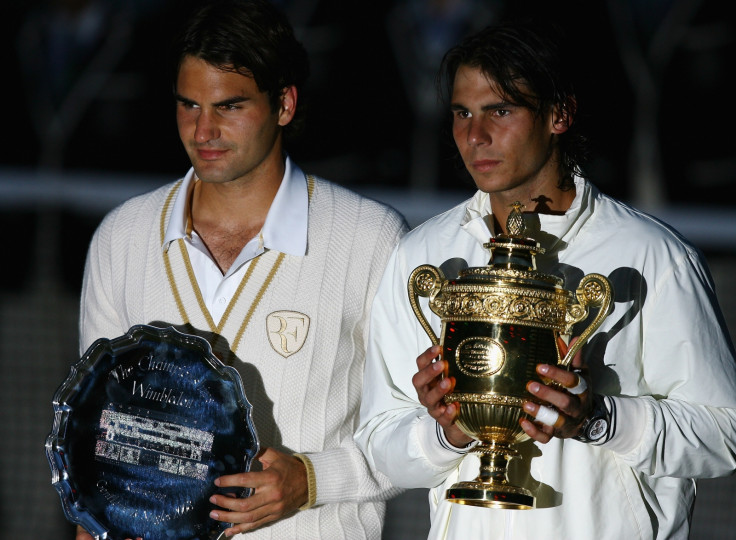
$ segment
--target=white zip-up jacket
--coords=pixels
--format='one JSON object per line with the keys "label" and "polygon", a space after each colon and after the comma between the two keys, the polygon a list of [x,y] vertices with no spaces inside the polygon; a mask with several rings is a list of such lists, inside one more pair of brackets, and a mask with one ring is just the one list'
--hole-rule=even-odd
{"label": "white zip-up jacket", "polygon": [[[478,457],[466,451],[453,451],[438,435],[437,425],[418,400],[410,379],[417,370],[415,358],[431,344],[408,302],[407,281],[414,268],[425,263],[442,268],[448,279],[456,276],[458,268],[488,265],[489,252],[481,245],[489,239],[489,195],[482,193],[415,228],[400,241],[390,260],[373,305],[360,426],[356,438],[373,466],[387,475],[396,487],[428,487],[431,516],[430,539],[604,540],[687,539],[695,496],[695,479],[730,475],[736,468],[736,366],[733,349],[716,298],[713,284],[702,255],[671,227],[601,193],[587,181],[576,178],[576,197],[565,215],[538,215],[539,223],[526,232],[547,250],[536,258],[539,271],[564,278],[564,288],[574,291],[583,275],[600,272],[612,282],[615,308],[582,349],[595,392],[612,397],[616,409],[615,437],[599,446],[555,438],[545,445],[530,440],[518,445],[523,457],[511,461],[510,478],[534,492],[537,508],[527,511],[484,508],[446,502],[445,491],[458,480],[472,480],[478,475]],[[441,333],[441,322],[422,297],[424,312],[437,336]]]}

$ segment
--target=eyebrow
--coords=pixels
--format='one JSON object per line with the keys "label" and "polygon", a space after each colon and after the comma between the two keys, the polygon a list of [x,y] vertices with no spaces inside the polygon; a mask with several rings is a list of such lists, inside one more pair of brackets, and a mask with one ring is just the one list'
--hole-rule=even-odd
{"label": "eyebrow", "polygon": [[[243,96],[234,96],[211,104],[216,107],[227,106],[236,104],[244,102],[248,100],[248,98]],[[200,105],[192,100],[185,97],[180,94],[176,93],[175,96],[176,101],[182,102],[182,103],[190,105]]]}
{"label": "eyebrow", "polygon": [[[481,107],[481,110],[485,112],[490,111],[509,108],[516,107],[516,105],[512,103],[507,101],[495,103],[485,105]],[[468,108],[458,103],[450,103],[450,110],[455,111],[463,111],[468,110]]]}

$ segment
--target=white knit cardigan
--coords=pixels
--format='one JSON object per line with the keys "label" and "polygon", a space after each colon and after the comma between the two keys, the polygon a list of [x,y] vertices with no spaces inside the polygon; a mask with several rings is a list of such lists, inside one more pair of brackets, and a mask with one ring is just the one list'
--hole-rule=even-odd
{"label": "white knit cardigan", "polygon": [[[302,257],[267,251],[252,262],[238,292],[217,327],[207,312],[181,241],[172,242],[166,251],[161,246],[176,190],[181,186],[181,180],[130,200],[110,212],[97,229],[88,251],[81,297],[80,349],[83,353],[98,337],[115,338],[137,323],[172,327],[208,338],[217,356],[240,370],[261,447],[273,447],[282,451],[307,454],[314,467],[316,485],[316,506],[246,536],[250,539],[380,539],[386,499],[395,492],[384,479],[374,476],[353,440],[359,412],[368,322],[372,299],[392,248],[406,229],[405,221],[396,211],[322,179],[310,179],[310,195],[307,254]],[[300,349],[285,357],[268,339],[267,316],[281,310],[305,315],[309,322],[307,337]]]}

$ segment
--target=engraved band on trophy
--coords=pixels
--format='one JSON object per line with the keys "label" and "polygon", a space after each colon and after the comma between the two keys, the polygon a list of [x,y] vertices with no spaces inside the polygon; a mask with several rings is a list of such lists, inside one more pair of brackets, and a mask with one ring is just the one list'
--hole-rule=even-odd
{"label": "engraved band on trophy", "polygon": [[[461,404],[456,424],[465,434],[480,442],[471,451],[480,457],[480,473],[474,480],[456,482],[446,493],[446,498],[455,503],[494,508],[525,509],[535,508],[535,499],[531,491],[508,480],[508,462],[520,454],[515,445],[529,438],[518,422],[526,414],[521,407],[525,400],[540,402],[525,389],[528,381],[544,382],[536,372],[536,364],[547,363],[568,367],[573,357],[608,315],[613,296],[610,282],[600,274],[589,274],[583,277],[574,295],[562,287],[563,279],[536,271],[535,255],[545,252],[534,239],[526,237],[521,203],[513,204],[507,224],[508,235],[499,234],[484,245],[492,253],[488,266],[466,268],[453,280],[447,280],[440,269],[428,264],[417,267],[408,280],[409,300],[415,315],[433,343],[441,346],[440,357],[448,362],[449,367],[444,376],[455,378],[457,384],[445,400]],[[573,325],[588,318],[589,306],[600,308],[595,317],[563,357],[558,347],[558,337],[570,334]],[[441,318],[441,337],[437,337],[419,305],[419,297],[428,297],[430,310]]]}
{"label": "engraved band on trophy", "polygon": [[[225,365],[213,355],[210,345],[204,338],[182,333],[171,327],[162,329],[146,325],[135,325],[124,335],[114,339],[99,338],[74,365],[53,397],[54,423],[45,445],[52,474],[52,484],[59,493],[66,519],[83,527],[96,539],[119,540],[141,536],[147,540],[209,540],[218,537],[228,524],[209,518],[211,494],[226,492],[213,485],[216,477],[247,471],[258,450],[258,442],[242,380],[236,369]],[[247,497],[249,489],[235,494]]]}

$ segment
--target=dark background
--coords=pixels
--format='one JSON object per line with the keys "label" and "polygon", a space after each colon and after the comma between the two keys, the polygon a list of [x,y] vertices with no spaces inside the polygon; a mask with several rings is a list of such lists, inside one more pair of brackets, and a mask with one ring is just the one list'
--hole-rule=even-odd
{"label": "dark background", "polygon": [[[734,204],[725,194],[736,174],[732,72],[736,58],[733,16],[728,2],[700,0],[561,1],[379,0],[368,3],[334,0],[281,0],[311,56],[312,76],[307,89],[309,116],[307,135],[291,148],[292,156],[343,184],[441,189],[456,188],[461,181],[452,165],[450,138],[437,136],[437,110],[433,81],[441,53],[468,31],[508,16],[532,15],[564,26],[573,42],[580,69],[579,99],[595,152],[588,171],[600,187],[619,198],[640,199],[635,183],[642,165],[632,168],[638,135],[647,137],[643,153],[660,163],[650,167],[662,192],[657,200],[712,205]],[[107,170],[180,176],[189,167],[176,132],[165,53],[174,24],[192,1],[152,0],[51,0],[6,3],[3,10],[5,32],[0,33],[3,71],[3,143],[0,147],[0,165],[59,171],[95,171],[105,183]],[[101,23],[89,32],[79,31],[75,43],[58,36],[66,21],[81,18],[68,13],[99,5]],[[433,133],[417,156],[411,152],[418,124]],[[427,179],[412,182],[412,173],[425,160],[435,164]],[[654,128],[640,129],[651,114],[655,116]],[[56,117],[64,135],[53,134]]]}
{"label": "dark background", "polygon": [[[587,173],[601,189],[672,223],[706,253],[732,337],[736,328],[736,209],[733,197],[736,169],[732,71],[736,65],[736,22],[729,3],[718,0],[583,0],[553,1],[407,0],[360,2],[345,0],[280,0],[311,57],[312,75],[299,106],[308,106],[307,132],[288,149],[302,168],[395,205],[414,225],[465,198],[473,191],[472,182],[456,168],[450,136],[443,130],[442,111],[436,100],[434,78],[442,54],[466,33],[508,16],[533,15],[565,27],[574,46],[581,123],[586,124],[594,150]],[[52,423],[51,397],[78,357],[76,329],[82,270],[89,237],[104,213],[123,199],[183,176],[190,166],[178,139],[166,55],[169,37],[191,0],[39,0],[3,3],[0,48],[2,79],[0,86],[0,229],[3,233],[3,278],[0,282],[0,408],[3,430],[0,482],[0,539],[72,537],[72,528],[64,519],[42,447]],[[699,481],[692,539],[731,539],[736,525],[736,477]],[[385,540],[413,540],[425,537],[428,521],[426,490],[413,490],[389,503]]]}

